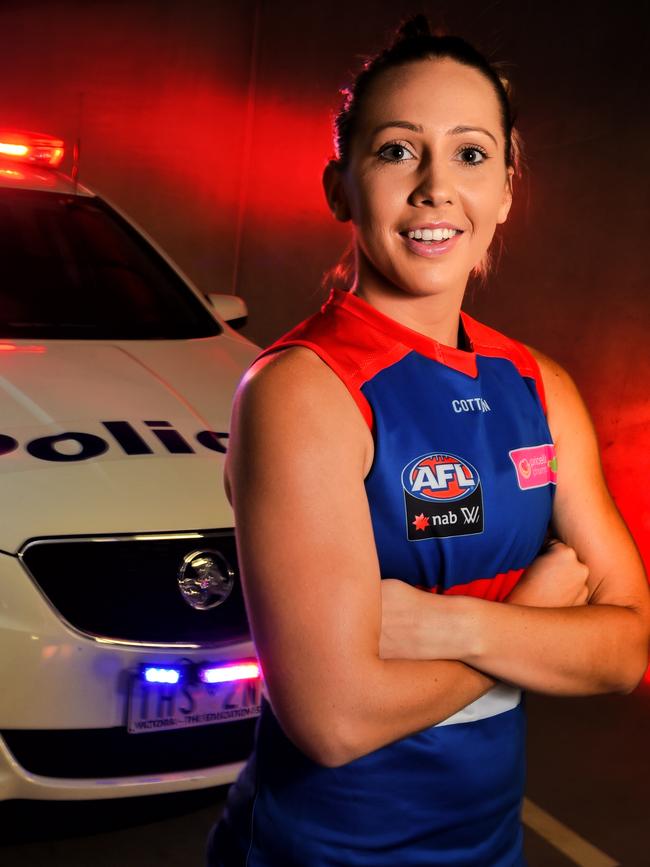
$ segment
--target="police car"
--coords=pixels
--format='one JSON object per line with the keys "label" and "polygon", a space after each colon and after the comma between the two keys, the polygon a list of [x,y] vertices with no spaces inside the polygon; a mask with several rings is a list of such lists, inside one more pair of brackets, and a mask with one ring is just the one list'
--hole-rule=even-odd
{"label": "police car", "polygon": [[168,792],[231,783],[250,751],[261,698],[261,675],[251,640],[237,567],[232,512],[223,491],[222,477],[232,396],[239,378],[259,350],[232,329],[247,315],[244,303],[233,296],[203,295],[141,230],[107,201],[59,171],[64,143],[52,137],[4,130],[0,132],[0,473],[3,494],[0,534],[0,798],[85,799]]}

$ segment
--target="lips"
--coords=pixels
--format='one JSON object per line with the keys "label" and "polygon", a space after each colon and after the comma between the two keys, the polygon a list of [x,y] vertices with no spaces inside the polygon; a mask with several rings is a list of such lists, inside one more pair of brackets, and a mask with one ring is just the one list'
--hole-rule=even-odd
{"label": "lips", "polygon": [[[411,226],[399,233],[409,250],[417,255],[428,258],[446,253],[454,248],[462,237],[464,231],[448,222],[440,222],[436,223],[428,223]],[[455,233],[449,237],[443,237],[449,233],[442,230],[451,230]]]}

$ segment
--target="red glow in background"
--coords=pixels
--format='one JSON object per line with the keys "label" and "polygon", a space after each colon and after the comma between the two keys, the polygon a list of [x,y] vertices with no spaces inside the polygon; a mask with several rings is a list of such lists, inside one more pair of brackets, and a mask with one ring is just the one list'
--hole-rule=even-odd
{"label": "red glow in background", "polygon": [[[347,230],[332,221],[323,199],[319,177],[331,150],[330,119],[339,102],[338,91],[364,54],[376,50],[411,4],[364,2],[333,7],[317,2],[172,3],[147,1],[42,3],[3,4],[0,21],[4,38],[0,66],[1,124],[61,135],[70,144],[81,133],[80,179],[107,196],[145,228],[204,291],[239,292],[251,308],[247,336],[264,345],[320,306],[322,274],[336,263],[347,241]],[[544,351],[567,368],[576,381],[594,418],[609,486],[650,567],[650,400],[650,357],[646,345],[650,314],[647,286],[650,252],[647,240],[649,184],[645,150],[650,120],[645,109],[649,76],[646,56],[647,10],[617,6],[616,15],[594,14],[594,3],[578,2],[563,11],[534,4],[468,2],[418,3],[434,20],[474,42],[493,59],[510,61],[528,165],[525,176],[515,187],[515,203],[503,232],[505,254],[486,288],[471,289],[466,307],[471,314]]]}

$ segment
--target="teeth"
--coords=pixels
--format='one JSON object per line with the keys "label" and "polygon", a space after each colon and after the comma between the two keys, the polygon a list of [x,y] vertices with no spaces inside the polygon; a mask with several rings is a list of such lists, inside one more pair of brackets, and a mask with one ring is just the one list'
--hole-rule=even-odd
{"label": "teeth", "polygon": [[445,228],[443,229],[436,228],[437,229],[418,229],[408,231],[408,237],[412,239],[427,241],[439,241],[448,239],[455,236],[458,230]]}

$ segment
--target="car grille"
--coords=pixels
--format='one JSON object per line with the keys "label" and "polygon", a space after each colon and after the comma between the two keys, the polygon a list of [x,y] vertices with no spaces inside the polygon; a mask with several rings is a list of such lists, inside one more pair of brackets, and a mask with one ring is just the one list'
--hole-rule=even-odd
{"label": "car grille", "polygon": [[[197,532],[142,535],[52,538],[29,540],[18,553],[24,565],[51,604],[70,625],[80,631],[98,637],[137,642],[203,644],[218,645],[250,638],[238,568],[233,530],[202,530]],[[215,608],[200,610],[190,607],[180,593],[177,576],[185,555],[197,550],[216,550],[226,559],[235,575],[235,584],[228,598]]]}
{"label": "car grille", "polygon": [[1,734],[9,750],[20,765],[28,772],[60,778],[107,778],[188,771],[238,762],[246,759],[252,751],[257,718],[223,724],[194,727],[177,731],[157,732],[130,736],[124,728],[77,730],[4,730]]}

